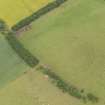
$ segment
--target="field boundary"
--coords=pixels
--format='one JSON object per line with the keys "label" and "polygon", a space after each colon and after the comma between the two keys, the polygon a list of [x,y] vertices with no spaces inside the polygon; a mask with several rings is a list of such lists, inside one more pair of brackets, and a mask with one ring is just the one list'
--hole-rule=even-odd
{"label": "field boundary", "polygon": [[24,27],[30,24],[34,21],[38,19],[42,16],[56,8],[63,4],[63,3],[67,1],[68,0],[56,0],[52,2],[47,4],[46,6],[33,13],[33,14],[23,19],[11,27],[11,30],[14,31],[14,32],[19,30]]}
{"label": "field boundary", "polygon": [[29,66],[33,68],[34,67],[39,63],[39,61],[34,55],[29,52],[30,51],[25,48],[24,47],[18,40],[14,34],[13,32],[9,32],[6,34],[4,34],[6,39],[7,40],[9,44],[12,48],[22,60],[24,60],[25,63],[29,65]]}
{"label": "field boundary", "polygon": [[55,86],[56,86],[61,90],[63,91],[61,92],[67,93],[71,96],[72,96],[78,99],[84,101],[82,102],[87,103],[89,101],[93,103],[95,103],[99,102],[99,98],[92,93],[88,93],[84,91],[86,90],[82,89],[77,89],[79,88],[71,84],[69,84],[60,77],[61,76],[56,75],[56,73],[55,73],[50,69],[52,68],[50,68],[46,65],[39,65],[39,66],[36,70],[40,71],[41,72],[45,75],[47,75],[45,76],[51,80],[51,83],[55,84]]}
{"label": "field boundary", "polygon": [[[15,32],[16,32],[21,29],[24,28],[24,27],[29,25],[34,21],[38,19],[42,16],[50,11],[52,11],[54,9],[58,7],[66,1],[68,0],[57,0],[53,2],[48,4],[48,5],[40,9],[39,10],[28,17],[27,17],[20,21],[18,23],[11,27],[11,30],[13,31],[9,31],[7,35],[6,33],[6,38],[11,46],[22,59],[31,67],[35,67],[39,62],[39,60],[34,56],[25,48],[24,47],[18,40],[15,36]],[[97,103],[99,100],[99,98],[92,93],[84,93],[84,90],[83,89],[79,89],[71,84],[72,85],[70,85],[60,77],[50,70],[50,69],[43,66],[40,66],[38,70],[40,70],[43,74],[47,75],[56,86],[64,92],[65,92],[74,97],[83,101],[84,102],[85,102],[89,101],[93,103]]]}

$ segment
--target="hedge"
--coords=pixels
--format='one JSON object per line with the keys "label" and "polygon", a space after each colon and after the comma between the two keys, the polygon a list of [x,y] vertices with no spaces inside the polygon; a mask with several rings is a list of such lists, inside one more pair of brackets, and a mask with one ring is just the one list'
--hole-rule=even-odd
{"label": "hedge", "polygon": [[92,101],[94,104],[94,102],[98,102],[99,100],[100,99],[91,93],[88,93],[87,96],[88,100]]}
{"label": "hedge", "polygon": [[11,27],[11,28],[13,31],[17,31],[22,28],[28,25],[32,22],[36,20],[45,14],[54,9],[58,7],[66,1],[68,0],[55,0],[55,1],[50,3],[46,6],[40,9],[39,10],[28,17],[27,17],[20,21],[18,23]]}
{"label": "hedge", "polygon": [[5,38],[6,38],[8,42],[14,50],[25,62],[26,63],[31,67],[32,67],[36,66],[39,62],[39,60],[35,57],[25,48],[24,47],[18,40],[15,36],[13,32],[8,32],[8,34],[5,34]]}
{"label": "hedge", "polygon": [[2,33],[6,31],[7,30],[7,26],[4,20],[0,19],[0,32]]}
{"label": "hedge", "polygon": [[70,95],[75,97],[79,99],[82,99],[83,95],[82,96],[81,90],[77,89],[76,87],[72,85],[68,85],[63,79],[50,70],[46,68],[45,68],[42,66],[41,66],[36,70],[40,70],[43,74],[50,76],[48,77],[51,78],[52,82],[59,88],[64,92],[66,92],[70,94]]}
{"label": "hedge", "polygon": [[41,71],[43,74],[48,75],[49,79],[50,78],[52,82],[53,83],[60,89],[64,92],[65,92],[74,97],[78,99],[80,99],[84,102],[90,101],[94,103],[98,102],[99,100],[100,99],[91,93],[84,93],[84,90],[82,89],[83,90],[79,89],[73,85],[71,85],[67,84],[64,80],[53,72],[48,68],[41,65],[38,69],[37,67],[37,70]]}

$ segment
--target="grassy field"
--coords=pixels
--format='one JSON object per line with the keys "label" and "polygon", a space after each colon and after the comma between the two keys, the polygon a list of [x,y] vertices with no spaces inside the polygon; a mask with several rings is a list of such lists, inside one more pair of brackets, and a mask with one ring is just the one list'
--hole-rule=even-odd
{"label": "grassy field", "polygon": [[10,26],[14,25],[15,23],[24,18],[27,16],[28,16],[39,9],[47,4],[53,0],[15,0],[17,1],[11,0],[5,0],[7,1],[0,0],[0,18],[4,19],[8,24]]}
{"label": "grassy field", "polygon": [[[32,29],[28,32],[24,33],[20,38],[21,41],[24,45],[26,47],[36,56],[44,63],[49,65],[53,70],[65,80],[69,83],[76,85],[79,88],[81,88],[85,90],[85,92],[91,92],[95,94],[96,96],[100,97],[100,103],[97,105],[104,105],[105,89],[105,36],[105,13],[104,15],[105,7],[105,2],[102,0],[73,0],[69,0],[69,1],[59,8],[51,12],[40,19],[36,22],[32,24]],[[78,105],[78,103],[76,103],[72,105]],[[90,102],[89,105],[91,105]]]}
{"label": "grassy field", "polygon": [[81,103],[77,100],[75,100],[75,98],[70,97],[66,94],[62,93],[58,88],[54,87],[54,85],[52,85],[48,79],[46,79],[44,75],[36,71],[36,72],[33,70],[31,70],[29,71],[25,74],[11,83],[7,86],[1,90],[0,91],[0,104],[5,105],[76,105],[73,103],[77,102],[79,104],[77,105],[81,105]]}
{"label": "grassy field", "polygon": [[8,44],[3,35],[0,34],[0,89],[2,86],[3,88],[5,84],[6,85],[10,82],[18,77],[26,71],[29,70],[29,67],[25,64],[23,60],[20,59],[17,55],[11,48]]}
{"label": "grassy field", "polygon": [[[44,75],[37,71],[35,73],[35,69],[31,70],[16,54],[11,48],[8,44],[3,35],[1,33],[0,35],[0,104],[3,105],[65,105],[69,104],[69,105],[74,103],[75,101],[79,103],[79,105],[81,105],[79,101],[74,98],[71,97],[66,94],[63,93],[57,88],[52,84],[51,84],[49,79]],[[52,100],[53,98],[53,102]],[[55,97],[57,98],[54,98]]]}

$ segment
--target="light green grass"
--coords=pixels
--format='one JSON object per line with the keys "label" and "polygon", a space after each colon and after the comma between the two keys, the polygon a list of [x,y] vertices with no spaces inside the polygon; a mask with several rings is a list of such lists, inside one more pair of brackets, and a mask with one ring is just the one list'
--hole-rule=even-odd
{"label": "light green grass", "polygon": [[[71,83],[75,85],[79,88],[83,88],[86,92],[91,92],[95,94],[96,94],[96,96],[100,97],[100,101],[99,105],[104,105],[105,89],[105,36],[105,2],[102,0],[73,0],[69,0],[69,1],[59,8],[48,14],[34,23],[33,22],[33,27],[31,31],[24,34],[20,37],[21,42],[36,56],[44,63],[49,64],[53,70],[65,80],[69,83]],[[75,105],[78,105],[78,103],[75,103]]]}
{"label": "light green grass", "polygon": [[31,14],[41,8],[46,5],[53,0],[0,0],[0,18],[1,18],[6,21],[9,26],[11,26],[15,24],[19,21],[27,16],[31,15]]}
{"label": "light green grass", "polygon": [[0,34],[0,87],[4,87],[4,85],[6,85],[11,81],[15,79],[22,74],[23,74],[23,72],[28,70],[29,68],[24,62],[24,61],[20,59],[17,55],[11,48],[8,44],[3,35]]}

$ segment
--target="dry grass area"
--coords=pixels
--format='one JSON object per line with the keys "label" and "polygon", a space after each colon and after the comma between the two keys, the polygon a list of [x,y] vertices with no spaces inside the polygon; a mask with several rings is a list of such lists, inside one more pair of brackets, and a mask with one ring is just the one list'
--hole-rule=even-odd
{"label": "dry grass area", "polygon": [[77,105],[81,105],[81,104],[78,100],[74,100],[76,99],[69,96],[68,95],[63,93],[57,88],[53,85],[51,84],[48,78],[45,78],[45,76],[39,72],[34,70],[30,70],[27,72],[22,76],[16,80],[11,83],[7,86],[1,90],[0,91],[0,104],[3,105],[76,105],[73,103],[77,102],[79,104]]}

